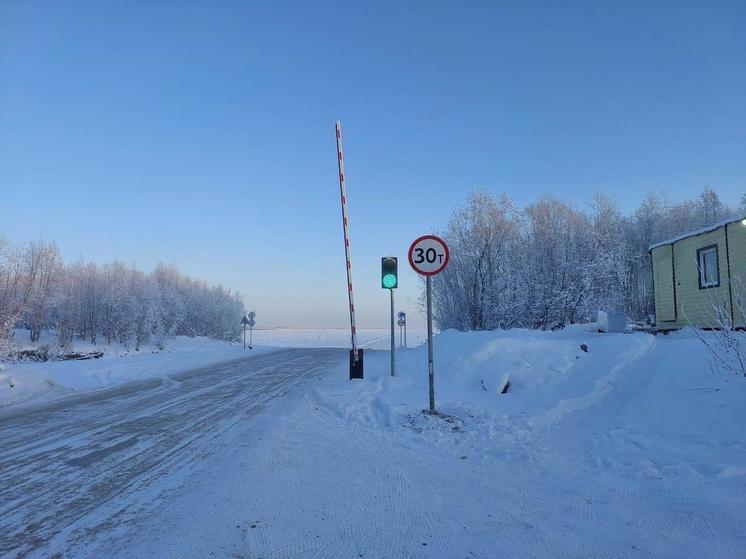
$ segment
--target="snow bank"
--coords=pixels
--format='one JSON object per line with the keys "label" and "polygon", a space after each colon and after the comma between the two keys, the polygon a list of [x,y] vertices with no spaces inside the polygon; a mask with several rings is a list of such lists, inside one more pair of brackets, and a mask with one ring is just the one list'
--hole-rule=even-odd
{"label": "snow bank", "polygon": [[[640,347],[650,343],[653,337],[645,335],[635,336],[594,334],[585,327],[575,326],[560,332],[541,332],[519,329],[502,331],[465,333],[449,330],[437,336],[434,346],[437,408],[446,413],[462,408],[467,403],[493,413],[528,411],[535,415],[549,410],[564,400],[571,400],[588,393],[588,389],[603,378],[599,371],[610,371],[631,347]],[[387,359],[371,359],[366,365],[366,381],[358,386],[339,380],[332,390],[318,395],[323,404],[339,416],[352,420],[409,413],[428,406],[427,347],[423,344],[411,350],[397,352],[397,378],[390,378]],[[499,394],[505,374],[511,377],[511,390],[506,394]],[[587,353],[580,348],[583,344],[590,348]],[[371,409],[361,406],[361,402],[368,402]]]}
{"label": "snow bank", "polygon": [[[161,377],[180,372],[247,356],[249,350],[244,350],[242,344],[231,344],[202,337],[192,338],[180,336],[170,340],[165,350],[159,351],[153,348],[144,348],[140,351],[124,353],[120,347],[111,349],[104,346],[90,346],[106,352],[102,358],[80,361],[52,361],[41,363],[2,364],[0,371],[0,408],[25,402],[48,400],[67,395],[75,391],[98,389],[144,379]],[[255,347],[252,353],[271,351],[269,347]],[[89,344],[80,344],[76,349],[87,349]]]}

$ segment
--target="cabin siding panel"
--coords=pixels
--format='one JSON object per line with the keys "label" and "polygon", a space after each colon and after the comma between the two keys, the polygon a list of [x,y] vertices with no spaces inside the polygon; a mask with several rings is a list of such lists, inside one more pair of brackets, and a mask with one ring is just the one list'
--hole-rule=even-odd
{"label": "cabin siding panel", "polygon": [[674,294],[672,274],[673,272],[671,260],[672,256],[671,245],[665,245],[652,250],[656,320],[659,322],[673,322],[675,318]]}
{"label": "cabin siding panel", "polygon": [[[725,229],[721,228],[714,231],[680,240],[673,244],[677,314],[676,325],[682,327],[690,325],[708,328],[717,327],[715,316],[714,306],[718,306],[730,313],[730,308],[728,284],[728,266],[726,254]],[[718,250],[719,286],[701,289],[699,286],[698,249],[717,244]]]}
{"label": "cabin siding panel", "polygon": [[746,322],[741,309],[746,308],[746,225],[739,221],[728,225],[728,242],[730,254],[730,261],[731,283],[733,301],[734,321],[735,325],[739,327],[746,327]]}

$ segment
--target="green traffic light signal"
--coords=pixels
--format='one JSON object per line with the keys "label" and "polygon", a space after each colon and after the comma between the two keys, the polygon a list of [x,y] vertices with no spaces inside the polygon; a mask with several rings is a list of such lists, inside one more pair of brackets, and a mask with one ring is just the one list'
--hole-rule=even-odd
{"label": "green traffic light signal", "polygon": [[383,257],[381,260],[381,280],[382,288],[389,289],[393,289],[398,287],[398,263],[396,257]]}

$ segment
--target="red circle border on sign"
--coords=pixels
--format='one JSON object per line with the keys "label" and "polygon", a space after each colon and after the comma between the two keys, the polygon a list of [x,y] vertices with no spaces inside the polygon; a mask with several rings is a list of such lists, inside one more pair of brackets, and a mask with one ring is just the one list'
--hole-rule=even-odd
{"label": "red circle border on sign", "polygon": [[[426,276],[433,276],[442,272],[448,264],[450,259],[450,254],[448,246],[443,239],[434,235],[425,235],[416,239],[410,246],[408,253],[408,258],[410,265],[416,273]],[[441,267],[434,271],[430,272],[422,272],[416,267],[412,257],[413,249],[417,243],[426,239],[436,240],[441,243],[445,250],[445,260]]]}

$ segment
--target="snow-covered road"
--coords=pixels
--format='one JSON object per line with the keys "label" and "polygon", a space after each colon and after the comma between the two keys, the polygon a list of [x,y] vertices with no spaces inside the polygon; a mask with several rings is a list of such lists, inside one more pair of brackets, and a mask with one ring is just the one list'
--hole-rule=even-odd
{"label": "snow-covered road", "polygon": [[261,412],[265,403],[309,379],[313,379],[346,357],[346,351],[337,349],[288,349],[174,375],[165,379],[153,379],[102,391],[83,394],[0,416],[0,551],[3,556],[49,555],[53,552],[66,552],[93,535],[111,532],[146,514],[172,490],[188,478],[191,467],[199,463],[232,427],[250,421]]}

